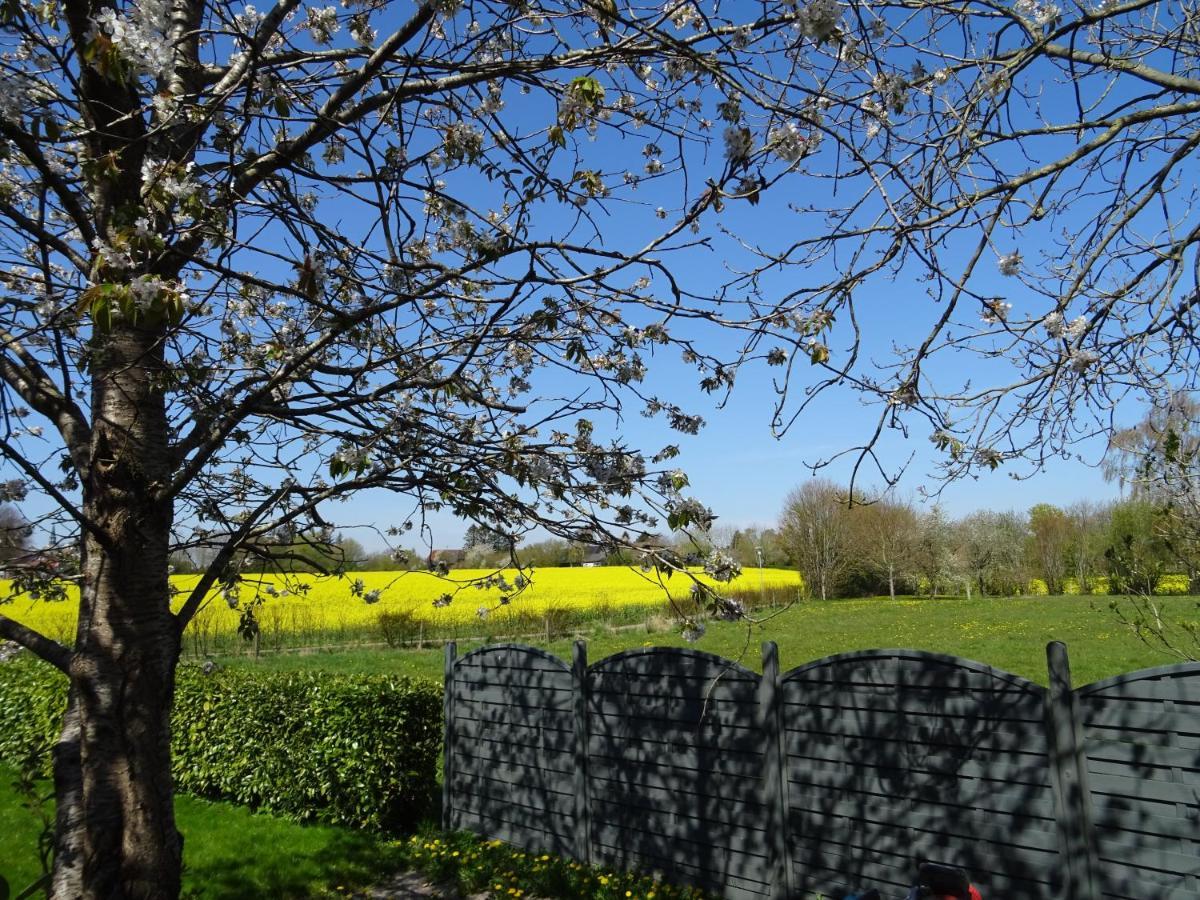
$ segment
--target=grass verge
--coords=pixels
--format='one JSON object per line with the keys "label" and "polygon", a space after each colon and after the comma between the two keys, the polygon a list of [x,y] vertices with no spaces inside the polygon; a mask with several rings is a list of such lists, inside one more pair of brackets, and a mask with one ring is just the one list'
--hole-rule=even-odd
{"label": "grass verge", "polygon": [[[1110,597],[1063,596],[997,599],[875,599],[802,602],[766,618],[761,625],[713,622],[696,648],[740,660],[749,668],[759,669],[761,641],[777,641],[785,670],[834,653],[875,648],[911,648],[962,656],[1004,669],[1045,685],[1046,681],[1045,646],[1054,639],[1068,643],[1075,685],[1081,686],[1121,672],[1171,663],[1175,659],[1140,642],[1109,610]],[[324,669],[341,672],[391,672],[442,680],[443,650],[437,647],[421,650],[348,650],[272,656],[256,660],[233,656],[220,661],[234,665],[255,665],[277,669]],[[589,658],[594,661],[622,650],[645,645],[684,646],[685,642],[664,618],[657,629],[597,629],[577,632],[589,642]],[[1197,619],[1197,597],[1163,597],[1157,598],[1165,618]],[[574,636],[545,641],[529,640],[569,660]],[[459,642],[460,655],[478,643]]]}
{"label": "grass verge", "polygon": [[[280,818],[255,813],[232,805],[179,795],[176,800],[177,823],[184,836],[184,896],[209,900],[243,900],[250,897],[268,897],[283,900],[332,896],[379,881],[406,864],[405,846],[377,835],[333,826],[302,825]],[[0,871],[16,895],[41,876],[37,850],[41,824],[14,787],[18,775],[10,767],[0,768]],[[50,786],[43,782],[36,787],[45,796]]]}

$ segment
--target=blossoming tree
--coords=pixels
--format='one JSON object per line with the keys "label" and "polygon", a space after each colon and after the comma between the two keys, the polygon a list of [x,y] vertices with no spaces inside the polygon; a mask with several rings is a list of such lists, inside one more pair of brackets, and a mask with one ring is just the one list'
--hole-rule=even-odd
{"label": "blossoming tree", "polygon": [[[669,2],[665,5],[541,0],[431,0],[423,5],[347,0],[339,7],[280,0],[262,10],[193,0],[0,1],[0,278],[0,451],[7,471],[1,501],[23,501],[35,526],[77,536],[81,601],[78,634],[62,643],[0,615],[0,636],[19,642],[70,677],[69,703],[54,760],[58,809],[53,897],[175,897],[182,855],[172,810],[168,720],[182,629],[216,588],[235,604],[253,600],[234,563],[331,540],[328,507],[366,488],[388,489],[405,504],[401,529],[439,508],[511,536],[537,526],[571,539],[603,542],[661,519],[676,528],[712,520],[671,465],[673,444],[643,454],[605,436],[615,416],[637,411],[688,434],[703,423],[677,396],[656,393],[650,364],[681,359],[700,389],[724,397],[747,360],[775,366],[779,431],[824,389],[844,384],[880,405],[880,420],[856,453],[867,463],[885,429],[923,422],[954,474],[1065,449],[1127,394],[1193,378],[1196,225],[1181,167],[1200,142],[1193,4],[1111,3],[1065,10],[1041,2]],[[890,358],[869,343],[871,283],[900,278],[937,302],[912,301],[923,337],[896,337]],[[179,548],[203,548],[211,560],[194,591],[172,600],[167,560]],[[939,371],[933,360],[957,349],[984,357],[976,374]],[[728,577],[733,564],[718,555],[709,569]],[[1015,293],[997,297],[992,274]]]}

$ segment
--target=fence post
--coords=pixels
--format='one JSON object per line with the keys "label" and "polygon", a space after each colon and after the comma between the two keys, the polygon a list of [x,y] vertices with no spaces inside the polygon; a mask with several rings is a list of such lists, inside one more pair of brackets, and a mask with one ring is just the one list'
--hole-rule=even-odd
{"label": "fence post", "polygon": [[1072,684],[1066,645],[1058,640],[1047,644],[1047,662],[1050,686],[1047,698],[1046,717],[1049,734],[1050,772],[1056,803],[1056,821],[1065,877],[1064,900],[1099,900],[1096,883],[1097,859],[1091,822],[1091,797],[1088,789],[1082,725],[1079,719]]}
{"label": "fence post", "polygon": [[452,813],[452,783],[454,755],[454,717],[456,642],[450,641],[445,645],[444,662],[444,747],[442,809],[442,829],[448,831],[452,830],[454,825]]}
{"label": "fence post", "polygon": [[579,861],[590,866],[592,859],[590,817],[590,794],[588,774],[589,740],[588,713],[588,666],[586,641],[577,640],[574,645],[572,673],[574,684],[573,698],[574,702],[574,726],[575,740],[574,773],[575,800],[574,813],[574,856]]}
{"label": "fence post", "polygon": [[773,900],[793,897],[791,864],[789,858],[787,826],[788,818],[788,803],[782,699],[777,644],[769,641],[762,644],[762,674],[759,690],[759,718],[764,750],[764,768],[763,777],[764,803],[767,809],[767,823],[770,896]]}

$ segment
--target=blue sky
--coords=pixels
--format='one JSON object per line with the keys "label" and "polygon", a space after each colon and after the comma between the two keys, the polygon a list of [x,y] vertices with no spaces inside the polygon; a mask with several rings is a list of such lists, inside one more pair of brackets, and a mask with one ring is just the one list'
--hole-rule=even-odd
{"label": "blue sky", "polygon": [[[812,476],[807,466],[866,440],[873,428],[878,408],[862,406],[854,392],[838,389],[825,394],[778,440],[771,434],[771,371],[763,368],[742,371],[729,404],[722,410],[695,388],[695,375],[673,357],[652,360],[648,390],[703,415],[709,424],[696,438],[669,432],[658,420],[646,420],[634,405],[620,422],[599,423],[600,429],[652,454],[665,443],[678,443],[682,451],[677,463],[690,474],[695,495],[713,508],[723,525],[774,524],[787,492]],[[952,516],[982,508],[1023,510],[1038,502],[1066,504],[1079,500],[1116,497],[1117,486],[1105,482],[1096,466],[1104,450],[1102,439],[1077,446],[1084,460],[1057,460],[1040,472],[1005,468],[945,487],[938,498]],[[871,359],[884,359],[892,345],[918,342],[938,312],[915,271],[907,271],[894,281],[875,280],[857,298],[864,325],[863,354]],[[757,207],[733,200],[722,215],[705,214],[705,234],[714,234],[717,223],[786,245],[802,226],[788,203],[827,203],[835,183],[797,172],[768,193]],[[645,182],[628,204],[614,203],[612,216],[600,214],[607,235],[627,249],[663,227],[652,211],[660,204],[673,212],[679,205],[678,181]],[[909,461],[898,491],[909,496],[935,486],[936,455],[927,430],[915,424],[908,437],[889,432],[882,445],[883,463],[894,471]],[[369,492],[351,504],[330,508],[329,520],[341,526],[370,521],[381,527],[402,521],[411,511],[383,492]],[[1024,289],[1019,279],[1000,277],[993,259],[985,259],[972,287],[1007,299],[1021,316],[1045,315],[1045,300]],[[625,168],[641,170],[643,142],[654,138],[650,129],[631,139],[604,137],[586,149],[586,157],[614,174]],[[727,280],[721,238],[715,252],[698,250],[674,257],[674,267],[694,288]],[[513,123],[542,129],[555,114],[543,98],[522,98],[514,93],[508,96]],[[945,355],[927,371],[938,379],[962,380],[981,364],[969,357]],[[442,513],[429,518],[434,546],[457,546],[466,526]],[[447,176],[459,197],[479,198],[475,209],[487,208],[485,184],[476,172]],[[688,159],[693,187],[721,168],[719,136],[710,158]],[[765,294],[782,294],[796,287],[794,279],[808,277],[798,271],[772,275]],[[1031,258],[1046,243],[1027,233],[1020,248],[1014,243],[996,245],[992,254],[1021,249]],[[823,476],[846,484],[852,459],[846,458],[823,470]],[[538,228],[552,234],[567,221],[561,211],[550,213]],[[833,169],[821,151],[807,165],[821,175]],[[829,343],[834,357],[848,349],[844,337],[835,336]],[[370,548],[379,540],[367,531],[350,531]],[[868,473],[859,487],[878,485],[879,480]],[[361,224],[350,213],[347,228],[356,232]],[[1141,412],[1131,408],[1124,419],[1131,424]],[[1043,153],[1058,152],[1062,147],[1040,146]],[[323,212],[338,218],[340,210],[324,207]],[[1014,481],[1011,472],[1029,477]]]}

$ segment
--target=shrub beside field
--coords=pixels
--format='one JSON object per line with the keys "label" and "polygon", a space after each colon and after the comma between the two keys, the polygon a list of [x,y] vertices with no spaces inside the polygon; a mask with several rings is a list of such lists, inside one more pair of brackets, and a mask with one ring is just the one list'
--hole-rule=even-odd
{"label": "shrub beside field", "polygon": [[[415,824],[430,809],[442,736],[442,688],[437,682],[386,675],[341,676],[323,672],[282,673],[247,670],[220,670],[206,676],[199,667],[185,666],[180,670],[175,699],[172,750],[174,782],[181,791],[310,820],[390,831]],[[49,749],[57,735],[65,702],[66,679],[48,666],[26,657],[0,666],[0,761],[17,767],[35,759],[42,775],[50,775]]]}
{"label": "shrub beside field", "polygon": [[[554,637],[576,627],[600,622],[617,624],[641,621],[668,605],[667,594],[654,574],[623,566],[585,568],[547,568],[534,571],[531,584],[515,594],[497,585],[475,586],[493,572],[482,570],[454,570],[447,578],[424,572],[366,572],[337,577],[246,575],[234,598],[240,607],[262,600],[256,610],[262,650],[359,643],[384,643],[394,646],[429,638],[494,637],[535,634]],[[237,635],[239,612],[216,591],[185,632],[185,651],[200,656],[239,650],[243,643]],[[802,587],[798,572],[755,568],[722,588],[749,606],[780,605],[795,599]],[[73,635],[77,614],[77,594],[56,604],[18,599],[6,606],[4,614],[66,642]],[[674,602],[689,610],[691,580],[678,574],[664,584]],[[178,603],[197,582],[198,576],[175,576],[172,580]],[[9,584],[0,580],[0,598],[8,594]],[[510,584],[516,580],[515,571],[502,573]],[[434,605],[435,601],[448,596],[448,605]]]}

